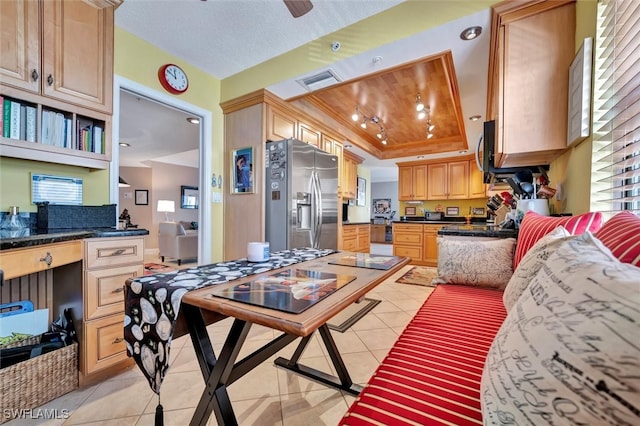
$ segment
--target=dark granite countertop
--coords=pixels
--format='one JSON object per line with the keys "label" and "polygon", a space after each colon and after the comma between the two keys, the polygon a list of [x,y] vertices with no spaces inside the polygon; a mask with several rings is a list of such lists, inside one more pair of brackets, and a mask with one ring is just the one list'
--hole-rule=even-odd
{"label": "dark granite countertop", "polygon": [[119,230],[114,227],[112,228],[72,229],[36,229],[32,228],[16,231],[4,230],[0,231],[0,250],[4,250],[29,247],[60,242],[89,238],[120,237],[144,235],[149,235],[148,229],[129,228],[125,230]]}
{"label": "dark granite countertop", "polygon": [[459,221],[449,220],[409,220],[405,221],[399,220],[393,221],[394,224],[433,224],[437,225],[438,224],[445,225],[460,224],[460,222]]}
{"label": "dark granite countertop", "polygon": [[480,237],[517,238],[517,230],[513,229],[502,229],[496,225],[476,224],[469,225],[463,224],[461,225],[447,225],[438,231],[438,235],[445,236],[459,236]]}

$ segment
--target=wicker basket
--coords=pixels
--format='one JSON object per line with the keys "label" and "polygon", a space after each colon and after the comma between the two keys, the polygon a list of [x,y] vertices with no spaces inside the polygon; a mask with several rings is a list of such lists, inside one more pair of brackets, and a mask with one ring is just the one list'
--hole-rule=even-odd
{"label": "wicker basket", "polygon": [[14,414],[3,410],[15,410],[36,408],[78,387],[78,344],[74,343],[70,345],[16,364],[0,370],[0,409],[3,413],[0,417],[0,424],[12,419],[5,417],[6,413]]}

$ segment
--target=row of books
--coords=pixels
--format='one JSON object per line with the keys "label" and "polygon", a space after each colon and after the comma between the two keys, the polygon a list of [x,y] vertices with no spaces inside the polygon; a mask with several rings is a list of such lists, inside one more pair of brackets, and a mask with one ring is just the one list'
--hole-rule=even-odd
{"label": "row of books", "polygon": [[0,127],[3,137],[8,138],[36,142],[36,108],[29,105],[23,105],[18,102],[0,96],[0,115],[2,119],[0,122]]}
{"label": "row of books", "polygon": [[[105,154],[105,135],[103,127],[95,124],[91,119],[76,118],[74,130],[72,119],[59,112],[43,109],[42,114],[40,144],[47,145],[101,154]],[[0,131],[3,137],[31,142],[37,142],[36,131],[36,108],[30,105],[23,105],[19,102],[0,96],[0,118]]]}

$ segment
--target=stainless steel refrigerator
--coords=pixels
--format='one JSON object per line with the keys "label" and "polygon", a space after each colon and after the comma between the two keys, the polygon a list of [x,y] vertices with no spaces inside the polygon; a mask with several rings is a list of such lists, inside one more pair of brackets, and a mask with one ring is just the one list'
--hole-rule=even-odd
{"label": "stainless steel refrigerator", "polygon": [[337,214],[338,158],[315,147],[295,139],[288,139],[283,141],[267,142],[266,150],[266,239],[270,244],[271,251],[305,247],[337,249]]}

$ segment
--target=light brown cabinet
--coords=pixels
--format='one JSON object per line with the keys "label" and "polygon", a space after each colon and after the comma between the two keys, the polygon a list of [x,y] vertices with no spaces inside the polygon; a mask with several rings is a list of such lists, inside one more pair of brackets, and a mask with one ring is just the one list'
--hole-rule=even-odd
{"label": "light brown cabinet", "polygon": [[83,296],[84,305],[82,346],[80,364],[81,373],[86,376],[110,368],[127,365],[132,361],[127,357],[123,332],[124,302],[124,284],[127,279],[144,275],[144,237],[122,237],[120,238],[102,238],[88,239],[84,241]]}
{"label": "light brown cabinet", "polygon": [[437,266],[438,253],[437,250],[437,233],[443,225],[409,224],[401,224],[393,223],[393,254],[397,256],[406,256],[412,258],[411,263],[416,265]]}
{"label": "light brown cabinet", "polygon": [[308,144],[321,148],[321,131],[314,128],[310,125],[302,122],[298,122],[298,139]]}
{"label": "light brown cabinet", "polygon": [[570,0],[540,2],[499,2],[493,9],[493,24],[491,38],[487,116],[497,121],[497,132],[495,146],[497,167],[509,167],[548,164],[566,149],[568,86],[568,70],[575,53],[575,2]]}
{"label": "light brown cabinet", "polygon": [[370,251],[370,240],[371,236],[369,224],[355,224],[351,225],[343,225],[342,246],[342,250],[349,251],[366,253]]}
{"label": "light brown cabinet", "polygon": [[371,227],[371,243],[385,243],[386,225],[382,224],[372,224]]}
{"label": "light brown cabinet", "polygon": [[462,199],[469,198],[469,160],[445,163],[429,164],[427,171],[427,200]]}
{"label": "light brown cabinet", "polygon": [[272,141],[276,141],[295,137],[297,133],[297,121],[271,105],[266,105],[266,115],[267,119],[266,132],[266,139]]}
{"label": "light brown cabinet", "polygon": [[399,166],[399,200],[423,200],[427,199],[427,165],[415,165],[413,166]]}
{"label": "light brown cabinet", "polygon": [[338,185],[337,192],[339,197],[343,196],[342,195],[344,184],[343,160],[344,156],[343,154],[344,150],[343,148],[343,144],[335,139],[326,135],[327,134],[322,134],[322,138],[321,147],[324,151],[337,156],[338,166]]}
{"label": "light brown cabinet", "polygon": [[[7,0],[0,3],[0,95],[22,107],[34,108],[35,114],[29,119],[32,136],[27,136],[25,131],[12,135],[0,135],[3,156],[95,168],[108,168],[111,157],[111,127],[113,76],[113,42],[114,26],[113,7],[98,9],[84,2],[68,0],[33,1],[29,0]],[[84,130],[94,137],[94,129],[101,129],[101,135],[96,134],[92,148],[81,146],[86,138],[77,136]],[[66,134],[54,142],[45,140],[46,128],[52,128],[56,126],[55,134]]]}
{"label": "light brown cabinet", "polygon": [[469,165],[469,198],[485,198],[487,195],[486,191],[487,187],[484,182],[483,173],[477,166],[475,160],[470,160]]}
{"label": "light brown cabinet", "polygon": [[344,151],[343,166],[343,187],[342,196],[346,199],[355,199],[357,195],[357,166],[362,162],[361,158],[347,151]]}

